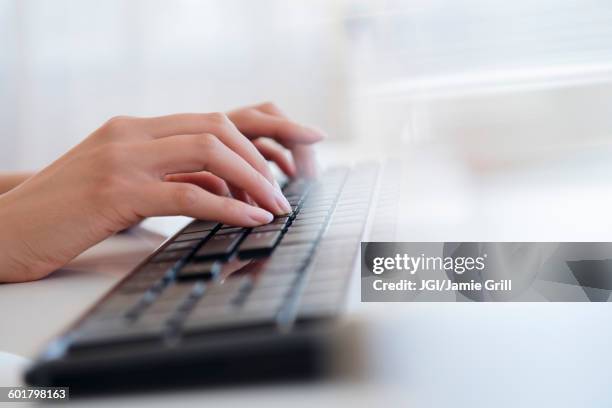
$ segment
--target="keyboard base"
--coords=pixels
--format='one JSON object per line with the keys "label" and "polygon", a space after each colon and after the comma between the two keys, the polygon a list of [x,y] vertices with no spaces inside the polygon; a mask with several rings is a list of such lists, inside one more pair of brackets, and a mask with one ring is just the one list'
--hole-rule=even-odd
{"label": "keyboard base", "polygon": [[213,387],[273,382],[312,381],[328,376],[332,372],[331,355],[337,326],[331,323],[319,323],[295,327],[290,333],[258,331],[247,333],[232,333],[215,337],[208,334],[184,340],[179,347],[160,348],[157,344],[136,343],[120,346],[96,349],[96,353],[78,353],[55,360],[41,360],[29,369],[25,378],[29,386],[69,386],[71,396],[98,394],[107,392],[120,393],[156,390],[166,390],[187,387]]}
{"label": "keyboard base", "polygon": [[138,266],[87,313],[51,344],[26,374],[26,383],[36,386],[69,386],[71,394],[160,389],[197,385],[218,385],[319,378],[334,369],[335,357],[344,353],[344,348],[334,348],[338,327],[333,323],[340,314],[356,258],[378,172],[375,165],[365,165],[350,171],[344,168],[330,169],[318,180],[292,180],[283,190],[294,210],[290,215],[277,218],[269,224],[251,229],[240,228],[209,221],[195,220],[166,242]]}

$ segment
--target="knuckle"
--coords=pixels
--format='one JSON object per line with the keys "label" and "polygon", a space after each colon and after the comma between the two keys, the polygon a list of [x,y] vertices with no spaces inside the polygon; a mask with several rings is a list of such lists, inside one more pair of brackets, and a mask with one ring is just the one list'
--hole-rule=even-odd
{"label": "knuckle", "polygon": [[221,125],[226,125],[230,123],[230,121],[228,117],[225,113],[219,112],[214,112],[206,114],[206,119],[210,122],[216,125],[223,126]]}
{"label": "knuckle", "polygon": [[265,101],[259,105],[259,108],[261,109],[272,110],[270,111],[278,110],[278,107],[274,102],[270,101]]}
{"label": "knuckle", "polygon": [[111,134],[121,134],[127,131],[130,125],[132,118],[128,116],[116,116],[109,119],[103,126],[106,131]]}
{"label": "knuckle", "polygon": [[198,200],[198,191],[196,186],[189,184],[179,184],[174,191],[174,195],[173,199],[179,209],[184,211],[193,208],[196,204]]}
{"label": "knuckle", "polygon": [[206,167],[210,157],[215,155],[220,148],[221,147],[221,143],[217,137],[211,134],[201,134],[193,136],[193,143],[195,147],[195,151],[199,152],[199,160],[205,160],[202,164]]}
{"label": "knuckle", "polygon": [[216,149],[219,145],[219,141],[217,137],[213,135],[208,133],[196,135],[194,137],[194,143],[202,149],[207,151]]}

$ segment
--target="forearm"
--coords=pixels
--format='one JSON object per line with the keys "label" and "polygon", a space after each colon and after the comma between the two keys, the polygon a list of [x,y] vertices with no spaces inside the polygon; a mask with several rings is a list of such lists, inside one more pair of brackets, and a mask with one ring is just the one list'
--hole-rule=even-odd
{"label": "forearm", "polygon": [[16,187],[33,175],[33,173],[29,172],[17,172],[15,173],[6,173],[0,174],[0,195]]}

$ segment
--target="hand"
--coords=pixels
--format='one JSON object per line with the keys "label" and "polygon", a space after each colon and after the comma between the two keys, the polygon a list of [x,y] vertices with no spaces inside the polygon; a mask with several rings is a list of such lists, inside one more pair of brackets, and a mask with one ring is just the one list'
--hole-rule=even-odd
{"label": "hand", "polygon": [[[243,135],[225,114],[182,114],[151,118],[136,118],[120,117],[112,119],[55,162],[19,186],[0,197],[0,219],[3,227],[0,231],[0,282],[11,282],[31,280],[44,277],[99,241],[150,216],[183,215],[241,226],[255,226],[271,221],[273,214],[285,214],[291,209],[275,182],[264,158],[252,142]],[[220,182],[247,195],[255,206],[222,194]],[[293,135],[295,143],[310,143],[320,139],[319,135],[302,133]],[[271,137],[289,144],[290,135],[278,129]],[[197,175],[195,183],[188,179]]]}
{"label": "hand", "polygon": [[[321,140],[325,137],[321,131],[314,128],[301,125],[288,119],[286,115],[273,103],[268,102],[239,109],[229,112],[227,115],[241,133],[248,137],[264,158],[273,162],[289,177],[299,177],[312,178],[316,177],[316,163],[312,144]],[[221,195],[231,195],[235,198],[248,203],[254,203],[249,195],[234,186],[228,185],[216,176],[206,172],[183,174],[173,174],[167,178],[172,181],[192,183],[214,191]]]}
{"label": "hand", "polygon": [[[252,139],[264,157],[275,162],[284,173],[291,177],[298,177],[314,178],[316,174],[316,165],[314,151],[312,144],[321,140],[325,137],[322,131],[290,121],[284,113],[273,103],[268,102],[262,104],[236,110],[228,113],[228,116],[241,132]],[[293,159],[288,158],[285,153],[285,149],[289,150]]]}

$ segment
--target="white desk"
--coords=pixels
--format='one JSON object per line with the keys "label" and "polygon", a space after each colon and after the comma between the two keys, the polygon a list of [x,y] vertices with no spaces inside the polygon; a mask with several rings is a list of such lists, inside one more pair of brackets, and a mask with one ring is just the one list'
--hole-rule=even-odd
{"label": "white desk", "polygon": [[[612,310],[608,304],[575,303],[571,304],[518,304],[424,303],[360,304],[358,287],[352,286],[348,319],[358,323],[363,330],[361,358],[366,366],[362,379],[348,379],[325,383],[187,391],[149,396],[143,395],[87,401],[93,405],[106,406],[111,402],[141,406],[166,406],[180,402],[181,406],[216,406],[220,404],[235,406],[311,406],[322,405],[371,406],[391,402],[395,405],[420,407],[425,406],[611,406],[612,389],[609,385],[609,373],[612,366]],[[114,237],[85,254],[65,269],[42,281],[23,284],[0,286],[0,350],[31,359],[43,344],[65,327],[164,238],[136,230],[131,234]],[[546,218],[546,201],[559,202],[554,196],[512,195],[509,190],[502,194],[504,200],[514,196],[513,205],[503,209],[526,217],[529,213],[540,222],[534,225],[529,218],[496,218],[493,210],[500,207],[495,194],[487,194],[488,200],[480,208],[490,210],[478,214],[470,224],[439,220],[442,212],[425,204],[428,199],[437,199],[426,191],[417,197],[410,211],[430,207],[430,213],[406,226],[406,239],[511,239],[528,240],[549,239],[559,233],[559,239],[612,239],[609,223],[599,224],[595,221],[611,209],[606,193],[590,201],[582,195],[570,203],[579,210],[587,203],[594,203],[590,212],[568,211],[562,220],[553,214]],[[12,384],[23,364],[20,359],[0,360],[2,386]],[[519,231],[520,224],[532,224],[532,229]]]}

